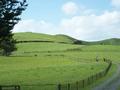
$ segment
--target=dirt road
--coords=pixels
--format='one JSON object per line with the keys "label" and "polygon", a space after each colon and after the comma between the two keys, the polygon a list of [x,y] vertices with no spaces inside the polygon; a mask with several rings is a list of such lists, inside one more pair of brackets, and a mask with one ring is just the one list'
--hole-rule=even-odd
{"label": "dirt road", "polygon": [[93,90],[117,90],[118,88],[119,86],[120,88],[120,64],[117,64],[117,69],[113,76],[101,84],[93,88]]}

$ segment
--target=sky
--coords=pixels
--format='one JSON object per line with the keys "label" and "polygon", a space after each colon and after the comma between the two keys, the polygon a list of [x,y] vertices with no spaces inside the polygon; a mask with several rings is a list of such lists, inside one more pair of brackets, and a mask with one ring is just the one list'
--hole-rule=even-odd
{"label": "sky", "polygon": [[57,34],[63,34],[68,35],[72,37],[80,40],[93,41],[106,39],[111,38],[120,38],[120,0],[27,0],[28,4],[29,4],[27,8],[20,17],[21,17],[22,20],[14,27],[13,32],[29,32],[42,33],[54,35]]}

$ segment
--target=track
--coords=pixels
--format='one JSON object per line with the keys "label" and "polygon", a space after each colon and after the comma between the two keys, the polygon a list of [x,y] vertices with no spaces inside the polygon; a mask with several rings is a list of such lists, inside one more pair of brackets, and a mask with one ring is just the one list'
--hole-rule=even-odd
{"label": "track", "polygon": [[93,88],[92,90],[117,90],[118,88],[119,86],[120,88],[120,64],[117,64],[117,70],[112,77],[107,80],[101,84]]}

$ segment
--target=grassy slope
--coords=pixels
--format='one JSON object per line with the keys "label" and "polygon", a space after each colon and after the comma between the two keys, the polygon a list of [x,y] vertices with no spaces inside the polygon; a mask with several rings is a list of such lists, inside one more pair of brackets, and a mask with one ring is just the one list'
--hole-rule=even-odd
{"label": "grassy slope", "polygon": [[[106,66],[106,64],[99,63],[93,62],[92,63],[82,62],[75,61],[71,59],[70,61],[69,58],[58,56],[47,56],[43,57],[14,57],[14,60],[13,57],[5,58],[3,57],[1,61],[0,59],[0,68],[2,68],[2,70],[0,70],[0,84],[4,85],[5,84],[18,84],[22,85],[27,84],[27,85],[32,84],[36,85],[45,84],[52,84],[63,83],[74,82],[78,80],[80,80],[87,77],[92,74],[97,72],[105,68]],[[95,69],[90,69],[93,68]],[[86,71],[87,69],[87,73]]]}
{"label": "grassy slope", "polygon": [[60,42],[70,43],[74,43],[75,39],[72,38],[68,36],[64,35],[59,35],[61,34],[57,35],[53,35],[41,34],[28,32],[26,33],[15,33],[14,38],[18,41],[32,41],[36,40],[41,41],[47,41]]}
{"label": "grassy slope", "polygon": [[89,42],[83,42],[83,44],[90,45],[120,45],[120,39],[116,38],[110,38],[112,39],[100,40],[102,41]]}
{"label": "grassy slope", "polygon": [[15,34],[14,38],[18,41],[31,41],[35,40],[42,41],[51,41],[56,42],[71,43],[81,44],[88,45],[120,45],[120,39],[115,38],[109,39],[98,41],[92,42],[88,42],[75,39],[66,35],[59,35],[61,34],[57,35],[51,35],[43,34],[35,33],[28,32],[24,33],[15,33]]}
{"label": "grassy slope", "polygon": [[[77,45],[66,44],[56,43],[47,43],[44,42],[40,43],[21,43],[17,44],[18,50],[19,51],[15,51],[11,57],[0,57],[0,84],[21,84],[19,85],[26,84],[35,84],[54,83],[58,83],[75,82],[79,80],[83,79],[89,76],[102,70],[106,67],[106,64],[105,64],[101,61],[103,57],[106,57],[110,59],[114,62],[120,62],[120,58],[119,54],[120,50],[120,46],[110,45],[93,45],[95,46]],[[56,36],[60,38],[56,38],[55,36],[41,34],[25,33],[21,33],[23,34],[17,33],[19,34],[16,34],[15,38],[19,40],[49,40],[57,42],[64,42],[62,41],[69,43],[73,42],[69,37],[60,35]],[[101,62],[96,63],[95,60],[96,56],[99,56]],[[27,88],[23,88],[23,90],[27,90],[28,87]],[[30,89],[30,87],[28,90],[33,90],[33,89],[34,88]],[[39,90],[38,88],[34,90]],[[53,88],[50,90],[54,90]],[[45,89],[48,90],[48,89],[49,88]]]}
{"label": "grassy slope", "polygon": [[[0,57],[0,82],[1,80],[0,84],[4,84],[2,85],[9,84],[18,84],[23,85],[28,84],[32,85],[48,84],[55,84],[62,83],[75,82],[79,80],[83,79],[98,72],[102,70],[108,65],[102,62],[97,63],[95,60],[96,52],[93,53],[83,50],[88,47],[86,46],[74,45],[67,44],[49,43],[19,43],[18,45],[17,43],[18,49],[18,51],[14,52],[12,56],[10,57]],[[22,90],[32,90],[34,89],[32,88],[37,88],[33,90],[38,90],[39,90],[40,86],[38,87],[31,87],[32,89],[22,86]],[[48,88],[52,88],[51,90],[55,90],[50,85],[50,87],[46,87],[47,89],[48,90]],[[37,56],[33,56],[36,54],[37,54]]]}

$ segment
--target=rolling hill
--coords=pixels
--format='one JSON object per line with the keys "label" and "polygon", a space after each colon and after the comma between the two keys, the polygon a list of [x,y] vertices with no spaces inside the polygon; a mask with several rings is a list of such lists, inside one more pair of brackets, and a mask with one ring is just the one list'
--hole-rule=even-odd
{"label": "rolling hill", "polygon": [[73,38],[66,35],[59,34],[57,35],[52,35],[44,34],[36,33],[26,32],[24,33],[16,33],[15,32],[14,37],[18,42],[23,41],[28,42],[26,41],[31,42],[31,41],[40,42],[51,42],[64,43],[72,44],[73,43],[77,40]]}
{"label": "rolling hill", "polygon": [[113,38],[99,41],[89,42],[75,39],[69,36],[60,34],[54,35],[42,34],[38,33],[26,32],[24,33],[16,33],[15,32],[14,37],[17,41],[18,42],[50,42],[54,43],[52,42],[59,43],[74,44],[91,45],[120,45],[120,39],[116,38]]}
{"label": "rolling hill", "polygon": [[99,41],[91,42],[85,42],[82,44],[91,45],[120,45],[120,39],[116,38],[110,38],[112,39],[107,39]]}
{"label": "rolling hill", "polygon": [[[91,80],[87,77],[92,77],[92,79],[99,75],[96,74],[104,70],[108,65],[107,63],[103,62],[103,58],[109,59],[113,61],[114,62],[118,63],[120,62],[119,57],[120,59],[119,51],[120,53],[120,47],[117,42],[119,42],[119,39],[111,39],[95,42],[88,42],[75,39],[68,36],[59,34],[60,35],[52,35],[33,33],[28,32],[24,33],[15,33],[14,37],[18,42],[23,41],[27,41],[24,43],[18,43],[16,44],[17,50],[13,52],[11,56],[10,57],[6,57],[0,56],[0,69],[1,67],[0,74],[0,85],[20,85],[21,90],[55,90],[58,86],[60,83],[63,87],[67,87],[69,82],[70,86],[74,87],[76,83],[76,81],[83,81],[83,79],[88,80],[89,84],[90,84],[89,80]],[[116,70],[118,66],[113,63],[112,67],[108,74],[104,77],[99,79],[104,82],[106,80],[111,77]],[[112,44],[116,44],[116,42],[118,46],[114,45],[91,45],[94,44],[102,44],[100,43]],[[90,81],[93,87],[92,82],[99,84],[100,83],[97,78],[97,80]],[[86,85],[84,90],[91,90],[89,86]],[[98,57],[99,61],[100,62],[96,62],[96,57]],[[84,84],[80,84],[81,87]],[[87,44],[85,45],[80,45],[82,44]],[[38,43],[38,42],[42,42],[43,43]]]}

